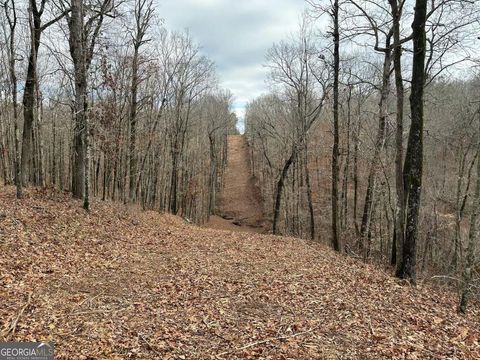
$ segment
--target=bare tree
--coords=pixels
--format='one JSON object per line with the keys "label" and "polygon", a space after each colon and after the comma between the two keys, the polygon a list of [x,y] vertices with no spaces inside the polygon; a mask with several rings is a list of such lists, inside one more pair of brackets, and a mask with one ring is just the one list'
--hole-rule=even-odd
{"label": "bare tree", "polygon": [[29,178],[29,166],[34,150],[32,146],[33,140],[33,129],[35,109],[35,92],[37,85],[37,62],[40,43],[42,33],[50,26],[54,24],[65,16],[69,10],[68,8],[42,25],[42,17],[46,7],[47,0],[41,0],[40,4],[37,4],[37,0],[29,0],[28,12],[29,14],[30,40],[30,49],[28,59],[28,64],[25,84],[23,94],[23,115],[24,119],[23,126],[22,147],[21,168],[23,185],[26,185],[31,179],[31,175]]}
{"label": "bare tree", "polygon": [[396,265],[397,259],[397,255],[401,253],[404,240],[404,219],[405,215],[404,198],[403,169],[403,129],[404,97],[404,90],[402,70],[402,56],[401,33],[400,27],[405,0],[389,0],[392,17],[392,25],[394,45],[393,52],[393,62],[395,76],[396,98],[396,110],[395,153],[395,178],[396,200],[394,232],[392,243],[391,257],[390,261],[391,265]]}
{"label": "bare tree", "polygon": [[16,5],[14,0],[7,1],[3,5],[8,24],[9,34],[5,33],[6,40],[8,48],[8,54],[10,85],[10,91],[13,109],[14,134],[15,150],[15,159],[14,161],[15,173],[16,195],[18,199],[23,197],[22,187],[21,164],[20,133],[18,125],[18,104],[17,95],[18,89],[16,70],[16,61],[17,57],[16,50],[16,42],[15,38],[18,19]]}
{"label": "bare tree", "polygon": [[401,261],[399,263],[396,273],[398,277],[410,280],[415,283],[416,281],[416,250],[418,234],[418,225],[421,196],[423,169],[423,148],[424,106],[423,99],[425,80],[426,33],[425,30],[425,25],[427,17],[427,0],[416,0],[413,24],[412,25],[412,37],[414,48],[411,91],[410,98],[411,123],[407,148],[405,157],[404,172],[405,199],[407,203],[406,210],[406,228]]}
{"label": "bare tree", "polygon": [[[207,122],[207,131],[209,143],[210,168],[209,187],[208,214],[214,214],[218,191],[220,187],[219,178],[223,177],[218,173],[227,163],[221,164],[222,159],[221,154],[224,153],[223,148],[219,151],[218,146],[222,147],[226,150],[226,137],[230,127],[229,120],[232,114],[229,111],[232,96],[229,92],[222,94],[216,94],[205,98],[203,106],[205,111],[203,116],[206,116]],[[224,162],[227,157],[223,157]]]}
{"label": "bare tree", "polygon": [[75,150],[74,157],[74,175],[72,184],[73,196],[84,199],[84,208],[89,209],[90,165],[89,130],[89,118],[87,113],[88,105],[87,97],[88,77],[88,71],[92,61],[96,44],[105,18],[113,9],[111,0],[104,0],[99,4],[90,4],[86,6],[83,0],[71,0],[70,8],[70,12],[67,16],[69,31],[69,40],[70,52],[74,67],[75,98],[74,105],[75,128],[74,133],[74,146]]}
{"label": "bare tree", "polygon": [[132,64],[132,76],[129,119],[130,127],[129,170],[129,198],[130,202],[134,202],[135,192],[135,184],[137,177],[137,167],[136,140],[137,113],[138,101],[137,96],[139,84],[141,80],[139,77],[140,55],[140,48],[148,41],[145,37],[147,31],[154,13],[153,4],[151,0],[136,0],[134,14],[135,22],[135,27],[132,36],[133,49]]}
{"label": "bare tree", "polygon": [[[282,42],[271,49],[267,56],[273,82],[283,87],[293,107],[292,112],[292,118],[289,149],[289,153],[282,166],[276,183],[272,230],[274,234],[278,233],[278,226],[283,188],[289,169],[295,162],[299,153],[307,147],[307,134],[322,112],[324,103],[329,91],[329,71],[325,63],[325,56],[312,45],[311,33],[305,22],[301,27],[298,40],[291,44]],[[309,205],[310,215],[310,235],[314,237],[313,206]]]}
{"label": "bare tree", "polygon": [[168,128],[167,133],[170,146],[172,168],[172,172],[170,178],[170,185],[169,208],[170,212],[176,214],[178,210],[179,169],[181,165],[182,155],[191,118],[192,105],[203,94],[214,86],[215,80],[213,73],[213,63],[205,57],[200,55],[198,46],[194,44],[191,38],[188,34],[184,36],[177,34],[171,38],[176,47],[174,60],[166,70],[168,75],[172,80],[172,84],[174,95],[174,100],[171,109],[173,115],[171,118],[172,123]]}
{"label": "bare tree", "polygon": [[339,121],[338,117],[339,109],[339,85],[340,63],[340,45],[339,16],[339,0],[334,0],[332,5],[331,14],[333,25],[333,41],[334,47],[333,58],[333,70],[334,74],[333,87],[333,136],[332,159],[332,242],[333,246],[336,251],[343,252],[343,244],[340,237],[338,199],[339,163]]}

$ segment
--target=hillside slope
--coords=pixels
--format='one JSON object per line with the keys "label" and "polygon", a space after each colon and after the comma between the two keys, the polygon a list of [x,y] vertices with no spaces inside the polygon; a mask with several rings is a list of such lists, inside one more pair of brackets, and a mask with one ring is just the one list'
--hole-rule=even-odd
{"label": "hillside slope", "polygon": [[372,267],[338,255],[323,246],[302,240],[256,234],[215,230],[186,225],[176,217],[124,208],[120,205],[95,201],[89,214],[82,210],[79,202],[71,200],[69,195],[31,190],[26,200],[15,200],[13,188],[0,188],[0,340],[54,340],[58,358],[91,359],[103,358],[168,359],[231,359],[235,358],[296,359],[461,358],[470,359],[480,358],[480,310],[473,307],[466,318],[455,313],[456,299],[452,294],[423,287],[415,289],[397,284],[394,279]]}

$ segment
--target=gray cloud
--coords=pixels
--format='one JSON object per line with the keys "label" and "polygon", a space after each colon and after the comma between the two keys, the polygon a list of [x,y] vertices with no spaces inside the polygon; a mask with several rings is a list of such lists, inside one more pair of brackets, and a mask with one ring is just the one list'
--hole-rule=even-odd
{"label": "gray cloud", "polygon": [[265,82],[267,72],[263,65],[266,51],[276,42],[280,41],[298,28],[298,20],[305,7],[304,0],[161,0],[158,10],[159,16],[165,19],[167,28],[173,30],[189,29],[194,39],[202,46],[203,52],[216,62],[222,88],[230,89],[235,97],[234,109],[239,117],[243,117],[245,104],[267,90]]}

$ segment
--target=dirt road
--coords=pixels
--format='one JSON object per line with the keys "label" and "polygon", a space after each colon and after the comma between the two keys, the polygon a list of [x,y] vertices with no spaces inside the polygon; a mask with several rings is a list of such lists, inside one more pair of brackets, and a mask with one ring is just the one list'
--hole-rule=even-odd
{"label": "dirt road", "polygon": [[219,198],[217,206],[217,215],[211,216],[210,220],[205,226],[216,229],[233,230],[255,232],[263,232],[264,228],[264,224],[263,209],[258,188],[254,184],[251,174],[249,160],[249,155],[247,143],[245,137],[241,135],[230,135],[228,138],[228,153],[227,166],[225,176],[225,183]]}

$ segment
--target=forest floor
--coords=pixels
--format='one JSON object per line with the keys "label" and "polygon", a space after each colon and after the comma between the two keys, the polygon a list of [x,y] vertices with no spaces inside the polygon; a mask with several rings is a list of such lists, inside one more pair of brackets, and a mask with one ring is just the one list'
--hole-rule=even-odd
{"label": "forest floor", "polygon": [[246,358],[279,359],[480,359],[480,305],[472,304],[466,317],[456,314],[457,296],[452,292],[421,284],[415,288],[401,283],[375,267],[338,254],[320,244],[298,239],[260,234],[209,229],[186,224],[180,218],[94,200],[89,213],[82,210],[80,201],[72,200],[70,195],[54,191],[29,189],[26,198],[17,201],[13,187],[0,187],[0,341],[50,340],[56,344],[56,359],[223,359]]}
{"label": "forest floor", "polygon": [[265,232],[266,222],[264,218],[260,192],[254,183],[250,170],[250,157],[246,140],[244,136],[240,135],[228,135],[227,164],[224,179],[224,186],[220,195],[216,210],[216,215],[211,216],[209,221],[204,226],[216,229],[258,233]]}

